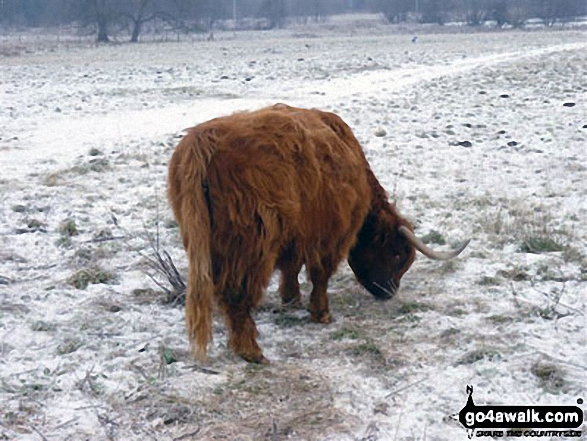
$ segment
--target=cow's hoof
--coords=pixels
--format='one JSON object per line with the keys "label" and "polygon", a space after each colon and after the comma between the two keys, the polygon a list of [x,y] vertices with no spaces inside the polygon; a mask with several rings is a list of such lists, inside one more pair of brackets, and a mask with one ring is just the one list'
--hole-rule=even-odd
{"label": "cow's hoof", "polygon": [[241,354],[240,356],[246,361],[250,363],[260,364],[262,365],[266,365],[270,364],[270,362],[267,358],[262,355],[264,354],[251,355],[247,355]]}
{"label": "cow's hoof", "polygon": [[332,323],[333,319],[331,315],[328,311],[325,312],[311,313],[310,317],[311,321],[315,323],[328,324]]}

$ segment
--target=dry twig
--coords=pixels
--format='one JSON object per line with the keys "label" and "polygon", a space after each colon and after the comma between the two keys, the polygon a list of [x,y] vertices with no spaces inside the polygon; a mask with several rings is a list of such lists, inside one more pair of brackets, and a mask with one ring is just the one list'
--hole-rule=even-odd
{"label": "dry twig", "polygon": [[201,427],[198,427],[195,431],[186,433],[180,436],[173,439],[173,441],[180,441],[191,438],[199,433],[201,429]]}
{"label": "dry twig", "polygon": [[40,436],[43,441],[48,441],[48,440],[36,427],[32,426],[29,427]]}
{"label": "dry twig", "polygon": [[275,418],[272,418],[272,428],[271,441],[278,441],[279,439],[278,427]]}
{"label": "dry twig", "polygon": [[385,396],[385,398],[389,398],[394,395],[407,389],[418,384],[419,384],[428,379],[428,376],[425,376],[425,377],[394,390]]}
{"label": "dry twig", "polygon": [[170,302],[174,304],[180,301],[185,295],[186,286],[184,280],[167,251],[160,252],[158,232],[155,242],[152,236],[148,234],[149,243],[153,252],[153,257],[145,256],[148,266],[157,273],[164,276],[173,289],[172,291],[163,283],[158,280],[151,274],[147,274],[150,279],[166,293]]}

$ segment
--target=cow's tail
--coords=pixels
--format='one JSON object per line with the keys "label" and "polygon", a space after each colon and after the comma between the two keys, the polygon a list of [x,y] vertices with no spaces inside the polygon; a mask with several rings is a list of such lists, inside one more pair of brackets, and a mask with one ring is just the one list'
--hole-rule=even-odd
{"label": "cow's tail", "polygon": [[214,291],[211,257],[211,225],[209,201],[207,193],[207,169],[213,150],[210,139],[203,139],[191,130],[179,144],[171,160],[169,170],[169,196],[182,236],[188,259],[188,278],[185,311],[188,335],[193,354],[202,360],[206,359],[208,345],[212,338],[212,315]]}

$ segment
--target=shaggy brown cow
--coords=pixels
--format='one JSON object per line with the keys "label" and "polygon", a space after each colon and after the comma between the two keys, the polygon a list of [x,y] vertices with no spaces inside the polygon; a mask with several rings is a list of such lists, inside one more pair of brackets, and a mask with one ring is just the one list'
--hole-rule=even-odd
{"label": "shaggy brown cow", "polygon": [[206,122],[190,129],[175,150],[169,165],[169,198],[180,229],[189,262],[186,301],[186,319],[190,341],[195,344],[196,354],[204,358],[212,333],[212,310],[214,299],[223,312],[229,332],[229,346],[246,361],[267,363],[256,341],[257,330],[250,311],[258,305],[275,267],[281,271],[280,295],[284,304],[299,304],[301,299],[297,276],[305,263],[313,288],[310,295],[309,310],[313,321],[323,323],[331,322],[326,290],[328,281],[340,262],[346,257],[359,282],[377,298],[390,298],[399,287],[400,279],[414,261],[416,248],[430,258],[445,259],[456,256],[466,245],[451,253],[438,253],[429,249],[413,235],[413,226],[398,214],[371,170],[360,145],[347,125],[336,114],[297,108],[280,104],[257,111],[238,113]]}

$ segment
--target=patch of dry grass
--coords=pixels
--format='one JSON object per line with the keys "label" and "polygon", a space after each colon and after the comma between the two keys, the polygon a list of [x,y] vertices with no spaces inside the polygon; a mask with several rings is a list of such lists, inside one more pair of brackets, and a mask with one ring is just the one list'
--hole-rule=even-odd
{"label": "patch of dry grass", "polygon": [[[562,252],[568,248],[574,238],[574,232],[565,227],[554,227],[555,220],[548,208],[540,206],[534,207],[528,207],[524,201],[513,200],[501,205],[495,206],[491,209],[482,212],[483,216],[478,222],[481,231],[488,235],[491,241],[499,246],[509,243],[516,243],[520,252],[533,253]],[[572,252],[568,255],[573,256]]]}
{"label": "patch of dry grass", "polygon": [[553,363],[541,361],[539,361],[533,364],[530,371],[537,379],[538,383],[545,391],[556,394],[562,392],[566,386],[565,375],[561,368]]}
{"label": "patch of dry grass", "polygon": [[88,268],[83,269],[76,272],[68,278],[67,283],[78,289],[84,289],[91,284],[101,284],[110,282],[115,279],[115,275],[97,266],[93,266]]}

